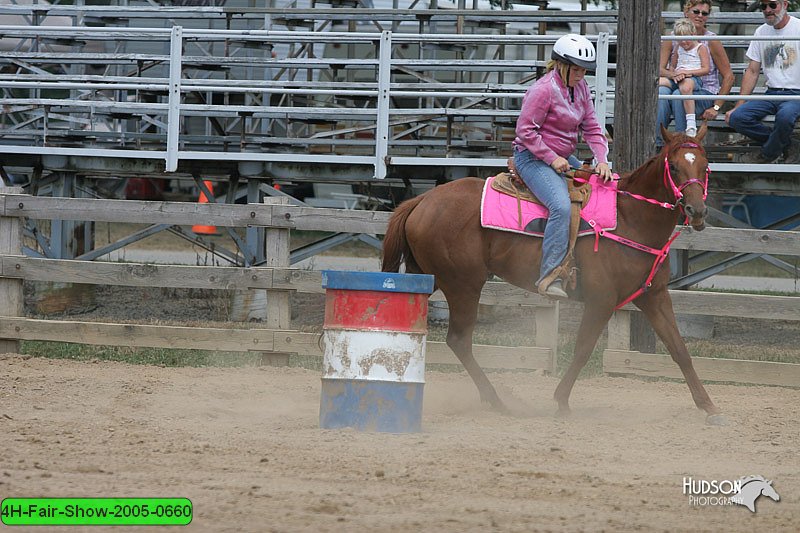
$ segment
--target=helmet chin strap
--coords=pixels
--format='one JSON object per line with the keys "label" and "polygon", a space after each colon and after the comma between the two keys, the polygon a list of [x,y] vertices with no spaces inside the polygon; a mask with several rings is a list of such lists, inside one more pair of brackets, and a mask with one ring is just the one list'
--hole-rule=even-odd
{"label": "helmet chin strap", "polygon": [[571,67],[568,63],[566,71],[566,78],[565,82],[569,93],[571,102],[574,103],[574,89],[570,84],[571,68]]}

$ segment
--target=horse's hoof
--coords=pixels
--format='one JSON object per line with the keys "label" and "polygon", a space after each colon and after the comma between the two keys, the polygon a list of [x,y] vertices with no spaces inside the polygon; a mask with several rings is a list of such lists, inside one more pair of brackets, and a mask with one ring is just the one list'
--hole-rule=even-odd
{"label": "horse's hoof", "polygon": [[510,411],[499,397],[495,396],[494,398],[481,398],[481,403],[492,410],[504,415],[510,414]]}
{"label": "horse's hoof", "polygon": [[725,426],[729,425],[728,419],[725,415],[719,414],[711,414],[706,417],[706,424],[712,426]]}
{"label": "horse's hoof", "polygon": [[568,408],[559,408],[555,414],[556,419],[565,419],[569,418],[571,414],[571,410]]}
{"label": "horse's hoof", "polygon": [[492,409],[498,413],[505,416],[511,416],[511,411],[507,407],[502,401],[498,400],[496,403],[492,402]]}

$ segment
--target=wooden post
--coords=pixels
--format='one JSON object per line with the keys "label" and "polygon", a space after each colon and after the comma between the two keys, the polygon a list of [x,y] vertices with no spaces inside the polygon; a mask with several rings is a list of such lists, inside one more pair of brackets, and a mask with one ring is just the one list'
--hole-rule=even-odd
{"label": "wooden post", "polygon": [[630,320],[633,313],[627,310],[621,309],[614,312],[608,324],[608,333],[607,348],[613,350],[622,350],[626,351],[630,350]]}
{"label": "wooden post", "polygon": [[551,349],[551,358],[549,372],[554,376],[557,370],[558,356],[559,330],[558,326],[559,320],[559,302],[555,301],[552,305],[547,307],[541,306],[535,308],[536,338],[535,343],[537,347],[545,347]]}
{"label": "wooden post", "polygon": [[[658,96],[657,90],[660,34],[655,28],[660,28],[661,0],[619,0],[619,9],[616,90],[613,154],[614,170],[620,174],[635,169],[646,161],[655,152],[655,131]],[[655,350],[655,335],[640,313],[635,313],[631,321],[631,342],[634,350],[651,353]]]}
{"label": "wooden post", "polygon": [[[13,317],[22,317],[24,312],[23,280],[18,278],[0,277],[0,316]],[[4,255],[22,255],[22,225],[19,217],[0,216],[0,253]],[[9,353],[19,353],[20,345],[19,341],[15,339],[0,339],[0,354]],[[23,194],[23,189],[19,187],[7,187],[0,190],[3,195]],[[4,199],[5,204],[14,199],[6,195]]]}
{"label": "wooden post", "polygon": [[657,89],[660,36],[656,28],[660,28],[661,0],[619,0],[618,41],[616,83],[616,96],[614,118],[614,138],[620,142],[613,142],[615,169],[620,173],[634,169],[651,157],[655,148],[655,130],[658,95]]}
{"label": "wooden post", "polygon": [[[266,305],[266,295],[264,290],[242,289],[233,291],[230,320],[235,321],[265,320],[267,316]],[[245,228],[245,239],[246,247],[243,251],[246,255],[246,264],[257,263],[264,260],[264,246],[265,232],[264,228],[255,226]],[[250,175],[247,181],[247,204],[256,204],[261,200],[260,182]],[[225,201],[233,203],[233,192],[229,188],[230,198]],[[234,178],[238,179],[238,175],[232,175],[232,184]]]}
{"label": "wooden post", "polygon": [[[270,227],[266,229],[265,248],[265,267],[277,268],[290,266],[290,237],[288,228],[276,228]],[[290,305],[290,292],[283,290],[266,290],[266,328],[284,330],[289,329],[291,316]],[[262,363],[272,366],[284,366],[288,364],[290,353],[270,352],[262,354]],[[289,205],[289,198],[283,197],[268,197],[264,199],[264,204],[277,205]]]}

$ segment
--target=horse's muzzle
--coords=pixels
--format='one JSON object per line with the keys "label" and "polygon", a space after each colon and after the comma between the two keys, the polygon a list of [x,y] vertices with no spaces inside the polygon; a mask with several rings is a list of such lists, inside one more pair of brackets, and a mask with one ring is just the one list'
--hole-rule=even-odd
{"label": "horse's muzzle", "polygon": [[689,220],[689,222],[693,229],[697,231],[702,231],[705,227],[705,221],[708,211],[707,207],[703,204],[702,210],[696,209],[687,203],[684,207],[684,211]]}

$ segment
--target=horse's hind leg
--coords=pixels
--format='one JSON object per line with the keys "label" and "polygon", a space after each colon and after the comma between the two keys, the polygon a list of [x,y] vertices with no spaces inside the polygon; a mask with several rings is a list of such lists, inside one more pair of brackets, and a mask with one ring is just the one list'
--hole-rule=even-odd
{"label": "horse's hind leg", "polygon": [[[679,333],[670,297],[666,289],[660,289],[646,293],[634,302],[644,313],[653,328],[668,350],[672,358],[678,365],[686,381],[697,407],[704,410],[709,416],[718,415],[721,411],[713,403],[694,369],[690,355],[683,339]],[[718,424],[723,424],[724,420],[720,417],[715,418],[709,418],[709,423]]]}
{"label": "horse's hind leg", "polygon": [[474,358],[472,346],[474,328],[477,320],[478,309],[481,287],[470,289],[462,286],[457,288],[441,287],[448,302],[450,316],[446,343],[459,359],[478,388],[482,402],[490,404],[495,410],[508,411],[484,372]]}

